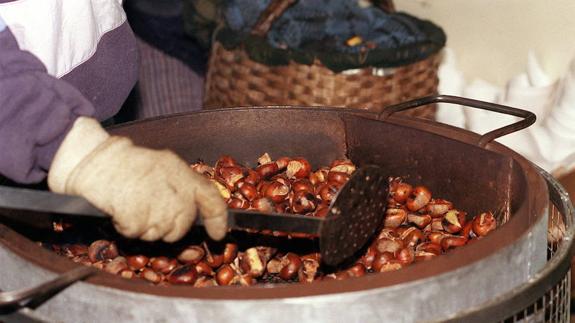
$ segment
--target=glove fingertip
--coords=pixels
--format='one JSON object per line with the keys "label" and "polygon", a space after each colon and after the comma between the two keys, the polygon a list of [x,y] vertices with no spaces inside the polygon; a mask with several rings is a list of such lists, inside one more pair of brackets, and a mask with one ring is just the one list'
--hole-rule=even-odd
{"label": "glove fingertip", "polygon": [[150,241],[155,241],[159,239],[160,239],[160,235],[158,231],[155,227],[153,227],[149,229],[142,235],[140,237],[141,240]]}
{"label": "glove fingertip", "polygon": [[163,237],[162,240],[167,243],[172,243],[177,241],[181,239],[185,234],[185,232],[176,232],[178,233],[171,232],[171,233]]}
{"label": "glove fingertip", "polygon": [[114,221],[114,226],[117,232],[127,238],[137,238],[142,235],[145,232],[136,226],[129,226],[123,225],[118,222]]}
{"label": "glove fingertip", "polygon": [[219,216],[207,218],[204,218],[204,225],[207,232],[210,237],[215,240],[222,240],[226,236],[227,230],[227,216]]}
{"label": "glove fingertip", "polygon": [[225,236],[228,229],[228,220],[227,205],[219,198],[212,204],[203,205],[200,209],[201,214],[203,219],[206,230],[211,238],[218,240],[222,239]]}
{"label": "glove fingertip", "polygon": [[195,210],[185,216],[181,216],[177,217],[173,226],[172,230],[165,235],[162,240],[169,243],[175,242],[183,238],[188,232],[192,226],[195,218]]}

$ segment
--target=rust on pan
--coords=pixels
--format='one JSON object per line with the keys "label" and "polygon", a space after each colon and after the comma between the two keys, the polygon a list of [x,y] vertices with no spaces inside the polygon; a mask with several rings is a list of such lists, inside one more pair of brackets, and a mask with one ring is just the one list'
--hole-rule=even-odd
{"label": "rust on pan", "polygon": [[[465,206],[473,210],[485,207],[494,208],[492,201],[507,203],[513,214],[512,219],[489,236],[443,257],[385,274],[372,274],[346,281],[328,281],[311,284],[297,284],[277,285],[273,288],[257,286],[245,287],[190,288],[174,286],[160,287],[124,279],[102,272],[88,279],[90,283],[141,293],[156,295],[212,299],[254,299],[294,297],[358,291],[395,285],[444,273],[469,264],[493,254],[528,233],[531,225],[546,207],[546,187],[544,181],[529,162],[511,150],[495,142],[487,144],[485,149],[476,147],[480,136],[467,131],[431,122],[395,116],[389,117],[385,122],[377,121],[375,115],[355,110],[294,107],[272,108],[260,108],[215,110],[164,117],[114,128],[111,133],[132,137],[137,143],[156,148],[172,148],[191,162],[200,157],[211,163],[222,153],[238,156],[238,160],[249,165],[263,152],[268,152],[273,156],[307,156],[315,166],[325,164],[334,159],[349,155],[355,163],[376,162],[402,173],[407,169],[411,179],[439,186],[433,191],[457,200],[461,198]],[[0,225],[0,243],[28,261],[58,273],[62,273],[78,265],[43,248],[4,225]],[[402,148],[399,144],[402,140],[413,145]],[[474,199],[469,193],[476,193]]]}

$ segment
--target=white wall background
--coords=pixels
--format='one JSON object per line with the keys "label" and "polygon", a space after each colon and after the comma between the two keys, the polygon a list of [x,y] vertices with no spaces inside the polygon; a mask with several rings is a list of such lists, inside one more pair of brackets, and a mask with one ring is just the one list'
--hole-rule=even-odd
{"label": "white wall background", "polygon": [[575,0],[395,0],[396,8],[422,18],[431,20],[442,27],[448,35],[448,46],[454,49],[458,62],[458,66],[463,72],[466,79],[480,78],[500,86],[504,85],[510,78],[525,70],[527,50],[533,49],[544,71],[552,78],[558,78],[564,74],[570,59],[575,56]]}

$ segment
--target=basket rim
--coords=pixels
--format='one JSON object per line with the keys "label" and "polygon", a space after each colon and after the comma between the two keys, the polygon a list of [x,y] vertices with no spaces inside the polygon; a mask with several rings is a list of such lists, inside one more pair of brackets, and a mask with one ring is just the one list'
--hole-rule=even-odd
{"label": "basket rim", "polygon": [[[446,45],[446,35],[442,28],[430,21],[421,19],[402,13],[395,13],[410,17],[427,32],[427,40],[414,45],[391,48],[374,48],[357,54],[329,51],[322,47],[318,49],[307,49],[275,48],[263,37],[247,33],[237,32],[225,25],[214,32],[214,42],[220,42],[226,50],[240,49],[245,51],[250,59],[269,66],[280,65],[287,65],[292,61],[300,64],[311,65],[318,61],[334,72],[340,72],[344,70],[370,67],[383,68],[389,68],[400,67],[424,60],[438,53]],[[385,59],[393,56],[395,59]]]}

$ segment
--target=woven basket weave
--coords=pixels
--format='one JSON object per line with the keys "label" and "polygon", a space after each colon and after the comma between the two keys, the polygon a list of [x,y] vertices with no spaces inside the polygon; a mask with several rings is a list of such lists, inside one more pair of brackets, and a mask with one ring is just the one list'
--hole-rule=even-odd
{"label": "woven basket weave", "polygon": [[[208,109],[244,106],[277,105],[292,105],[346,107],[374,110],[378,110],[386,106],[422,96],[437,94],[438,79],[437,74],[439,59],[437,54],[411,64],[393,68],[361,68],[335,73],[316,59],[311,65],[302,64],[291,61],[288,65],[278,66],[269,66],[252,60],[241,47],[228,50],[218,42],[214,42],[209,61],[204,100],[204,107]],[[433,119],[435,114],[435,106],[428,106],[405,112],[411,116]],[[269,19],[259,19],[267,21],[269,29]]]}

